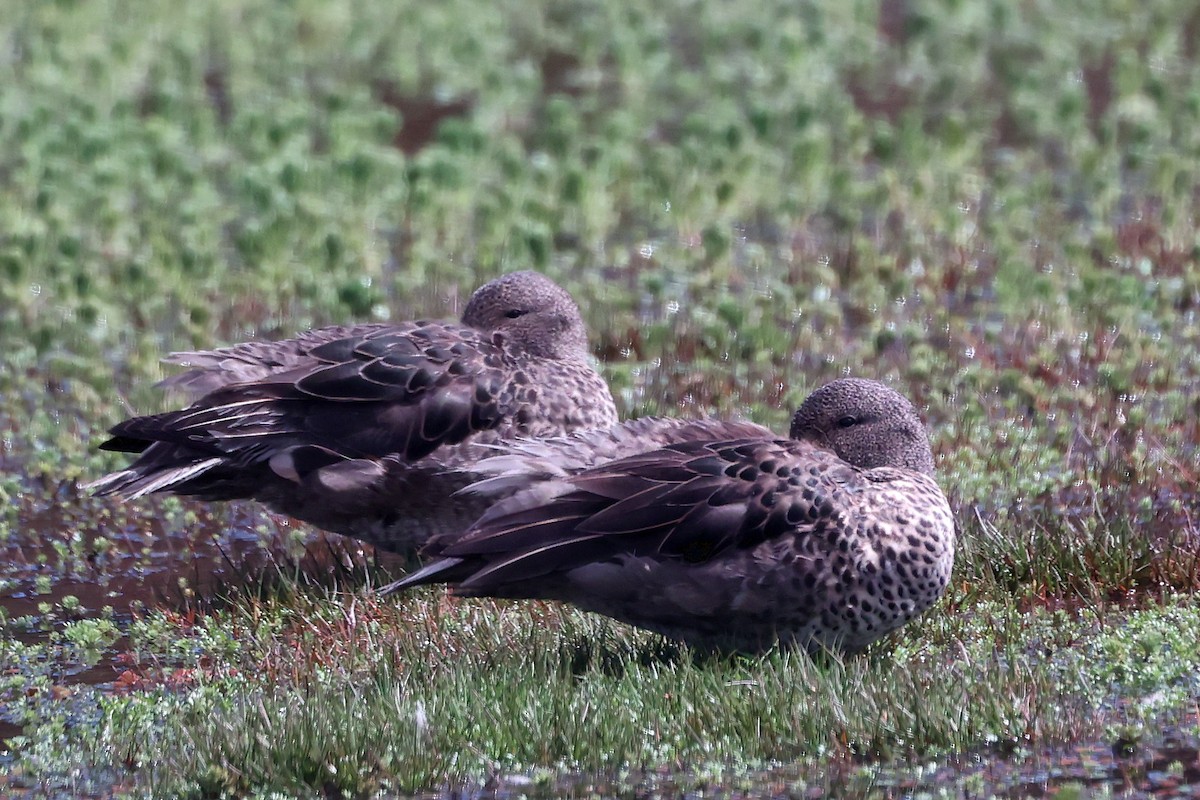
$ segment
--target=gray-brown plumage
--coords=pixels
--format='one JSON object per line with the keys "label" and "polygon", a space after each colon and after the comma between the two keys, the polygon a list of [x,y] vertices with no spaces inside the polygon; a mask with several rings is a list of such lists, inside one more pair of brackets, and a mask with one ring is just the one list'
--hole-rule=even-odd
{"label": "gray-brown plumage", "polygon": [[477,289],[463,312],[462,324],[424,321],[321,328],[284,341],[244,343],[208,352],[174,354],[169,360],[192,368],[162,383],[198,398],[183,410],[132,418],[115,426],[103,449],[141,454],[129,468],[103,477],[89,485],[100,493],[135,497],[161,490],[211,500],[255,498],[274,510],[387,549],[410,553],[434,533],[464,528],[487,507],[476,495],[451,496],[471,481],[470,464],[490,451],[482,445],[510,436],[541,437],[616,424],[617,416],[609,388],[589,364],[586,334],[577,305],[564,290],[537,272],[510,273]]}
{"label": "gray-brown plumage", "polygon": [[[460,595],[559,600],[701,646],[758,651],[778,641],[855,651],[911,620],[934,603],[947,587],[954,559],[954,524],[947,501],[932,477],[933,463],[927,435],[912,405],[898,393],[874,381],[843,378],[815,391],[794,415],[788,441],[747,423],[699,423],[705,430],[680,425],[676,442],[572,473],[571,459],[595,433],[534,444],[530,453],[509,448],[495,477],[503,494],[524,480],[524,489],[499,501],[465,534],[437,537],[428,548],[439,560],[387,589],[446,582]],[[555,448],[568,460],[561,475],[554,475]]]}

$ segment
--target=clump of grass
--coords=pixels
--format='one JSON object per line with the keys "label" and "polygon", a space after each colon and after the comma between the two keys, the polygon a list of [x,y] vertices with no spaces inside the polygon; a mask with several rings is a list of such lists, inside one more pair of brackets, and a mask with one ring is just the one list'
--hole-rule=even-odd
{"label": "clump of grass", "polygon": [[[993,747],[1042,747],[1104,733],[1107,707],[1143,708],[1125,721],[1146,728],[1181,697],[1196,696],[1200,617],[1187,603],[1084,623],[1061,612],[1022,613],[1015,605],[980,606],[969,618],[935,618],[866,658],[847,660],[782,651],[754,658],[703,656],[605,620],[552,606],[460,601],[425,594],[394,606],[367,595],[306,594],[288,601],[244,601],[204,627],[243,633],[217,647],[198,628],[184,638],[220,671],[189,670],[186,681],[146,682],[134,691],[103,700],[105,725],[92,753],[120,756],[154,792],[323,791],[352,797],[382,788],[408,792],[497,773],[528,774],[540,768],[590,771],[701,763],[761,764],[805,758],[885,760]],[[1162,703],[1163,691],[1178,695]]]}

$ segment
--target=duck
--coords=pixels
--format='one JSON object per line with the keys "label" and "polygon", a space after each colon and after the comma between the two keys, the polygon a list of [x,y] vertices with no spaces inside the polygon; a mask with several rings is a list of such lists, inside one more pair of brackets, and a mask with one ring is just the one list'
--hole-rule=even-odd
{"label": "duck", "polygon": [[[479,470],[480,479],[464,491],[500,496],[467,531],[432,538],[426,548],[427,566],[381,590],[386,594],[429,584],[447,584],[459,596],[561,601],[706,650],[761,652],[777,645],[856,653],[929,609],[947,589],[955,557],[955,524],[951,509],[936,481],[929,436],[910,400],[884,384],[861,378],[842,378],[818,388],[795,410],[787,440],[754,423],[711,420],[677,423],[636,420],[609,430],[509,445]],[[656,444],[638,451],[647,429]]]}
{"label": "duck", "polygon": [[464,308],[460,323],[425,320],[323,327],[280,341],[242,343],[214,350],[171,354],[167,361],[189,369],[162,382],[163,387],[190,395],[193,402],[180,409],[126,419],[111,428],[100,449],[136,455],[131,465],[85,485],[95,493],[131,499],[162,492],[210,501],[256,500],[275,512],[392,552],[414,556],[433,534],[466,528],[487,506],[483,500],[456,491],[472,483],[471,464],[490,454],[489,443],[516,437],[536,438],[616,425],[618,417],[611,391],[590,362],[586,330],[578,305],[564,289],[540,273],[519,270],[478,287]]}

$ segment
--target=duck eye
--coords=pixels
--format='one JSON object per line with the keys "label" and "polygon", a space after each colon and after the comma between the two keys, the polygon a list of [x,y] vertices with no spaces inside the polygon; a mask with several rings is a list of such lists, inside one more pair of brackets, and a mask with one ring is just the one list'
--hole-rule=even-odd
{"label": "duck eye", "polygon": [[836,423],[839,428],[844,429],[853,426],[858,422],[857,418],[851,415],[847,415],[839,418]]}
{"label": "duck eye", "polygon": [[527,312],[521,309],[513,309],[506,311],[504,316],[510,319],[515,319],[525,315]]}

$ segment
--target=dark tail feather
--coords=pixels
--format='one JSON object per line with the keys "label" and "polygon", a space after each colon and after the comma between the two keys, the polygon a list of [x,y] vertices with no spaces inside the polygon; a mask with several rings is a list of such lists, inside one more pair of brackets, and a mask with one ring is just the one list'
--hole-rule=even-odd
{"label": "dark tail feather", "polygon": [[380,596],[387,596],[416,586],[433,584],[454,582],[470,574],[469,570],[455,569],[464,564],[465,560],[461,558],[444,558],[436,561],[411,574],[380,589]]}
{"label": "dark tail feather", "polygon": [[125,499],[133,499],[151,493],[172,489],[222,463],[223,459],[215,457],[177,466],[163,467],[156,467],[144,470],[133,467],[106,475],[94,481],[83,485],[83,488],[99,495],[117,495]]}

